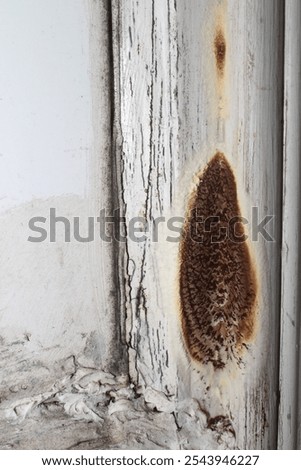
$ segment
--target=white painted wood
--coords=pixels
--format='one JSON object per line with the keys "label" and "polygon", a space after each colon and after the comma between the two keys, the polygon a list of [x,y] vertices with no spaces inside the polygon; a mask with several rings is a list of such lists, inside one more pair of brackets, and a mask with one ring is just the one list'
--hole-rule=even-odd
{"label": "white painted wood", "polygon": [[[58,216],[67,217],[73,226],[73,217],[79,217],[81,236],[87,231],[88,216],[99,217],[99,209],[106,208],[109,212],[112,204],[111,107],[108,12],[100,2],[41,0],[1,2],[1,54],[3,58],[1,69],[1,127],[4,134],[1,140],[1,187],[8,202],[1,214],[1,236],[0,259],[1,279],[0,296],[1,360],[0,448],[73,447],[81,440],[95,437],[95,424],[103,419],[91,408],[106,397],[107,383],[125,383],[117,321],[114,246],[99,239],[99,223],[95,227],[95,241],[88,243],[75,242],[72,229],[70,242],[65,243],[61,222],[56,242],[49,241],[49,210],[55,208]],[[42,243],[28,242],[28,236],[38,236],[29,229],[28,222],[34,216],[45,216],[48,238]],[[82,419],[87,431],[75,425],[78,418]],[[66,432],[62,438],[60,428],[63,421]],[[98,401],[91,396],[98,390]],[[57,435],[50,430],[57,426]],[[107,376],[102,370],[111,370]],[[45,417],[45,427],[40,428]]]}
{"label": "white painted wood", "polygon": [[300,137],[301,115],[300,105],[301,95],[301,60],[300,56],[301,34],[301,5],[299,1],[287,0],[285,11],[285,55],[284,78],[284,150],[283,173],[283,222],[282,245],[282,286],[281,319],[280,375],[280,390],[279,425],[278,445],[280,449],[300,449],[300,297],[299,293],[300,273],[299,259],[300,247],[300,158],[301,146]]}

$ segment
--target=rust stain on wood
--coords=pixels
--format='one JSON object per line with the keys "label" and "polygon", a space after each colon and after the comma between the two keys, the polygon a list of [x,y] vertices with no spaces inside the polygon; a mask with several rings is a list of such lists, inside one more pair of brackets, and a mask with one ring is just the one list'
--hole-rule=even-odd
{"label": "rust stain on wood", "polygon": [[218,152],[211,160],[203,172],[198,177],[197,186],[191,198],[180,244],[180,262],[179,285],[181,320],[183,334],[188,353],[193,360],[203,364],[211,363],[215,369],[223,369],[230,361],[241,362],[242,354],[247,345],[254,337],[256,320],[257,284],[254,264],[251,258],[237,197],[236,181],[230,165],[224,155]]}
{"label": "rust stain on wood", "polygon": [[214,42],[214,50],[216,62],[217,69],[219,74],[219,76],[223,77],[224,72],[226,57],[226,43],[225,36],[223,32],[222,28],[218,27],[216,32]]}

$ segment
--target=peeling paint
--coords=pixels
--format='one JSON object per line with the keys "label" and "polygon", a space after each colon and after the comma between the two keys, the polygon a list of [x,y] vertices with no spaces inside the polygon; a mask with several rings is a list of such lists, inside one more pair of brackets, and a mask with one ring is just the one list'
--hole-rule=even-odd
{"label": "peeling paint", "polygon": [[[126,375],[117,377],[104,371],[80,366],[77,357],[65,359],[67,364],[73,363],[73,370],[55,383],[49,385],[49,389],[39,394],[25,398],[2,402],[0,409],[0,429],[5,426],[5,432],[0,433],[0,449],[36,449],[40,448],[91,449],[191,449],[196,448],[196,442],[202,442],[203,447],[208,449],[223,448],[234,448],[234,441],[228,431],[232,429],[232,425],[228,419],[221,433],[220,423],[224,422],[220,416],[215,417],[200,408],[198,401],[194,399],[178,401],[175,396],[169,396],[151,387],[136,387],[133,383],[129,383]],[[55,427],[56,432],[50,432],[51,426]],[[195,434],[189,436],[193,428]],[[62,434],[58,431],[62,427]]]}

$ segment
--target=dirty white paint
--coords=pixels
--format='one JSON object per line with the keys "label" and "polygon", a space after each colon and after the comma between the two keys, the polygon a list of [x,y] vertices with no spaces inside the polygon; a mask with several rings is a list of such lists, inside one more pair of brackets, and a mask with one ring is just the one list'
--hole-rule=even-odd
{"label": "dirty white paint", "polygon": [[[130,376],[141,385],[155,387],[180,402],[193,399],[207,415],[207,432],[198,429],[196,415],[183,427],[183,414],[175,412],[176,424],[182,429],[178,431],[179,445],[184,434],[187,448],[211,448],[207,440],[211,429],[219,429],[224,439],[223,443],[216,441],[215,447],[272,448],[276,446],[277,425],[278,357],[280,258],[282,134],[282,78],[283,2],[195,1],[187,2],[144,2],[124,1],[114,3],[115,29],[119,32],[117,48],[120,52],[119,73],[116,82],[116,92],[120,101],[120,132],[124,210],[128,220],[137,214],[145,217],[150,224],[158,216],[183,216],[195,175],[218,150],[224,153],[233,167],[237,178],[238,194],[243,216],[252,222],[252,207],[259,208],[259,221],[267,214],[275,215],[272,233],[275,242],[267,242],[259,235],[258,240],[251,241],[250,246],[258,273],[260,294],[257,337],[245,356],[245,364],[239,370],[231,366],[222,372],[215,372],[209,367],[196,367],[187,357],[182,345],[177,302],[177,248],[175,243],[165,243],[165,231],[157,244],[147,240],[138,244],[129,240],[127,246],[127,330],[130,347]],[[223,79],[219,78],[214,53],[215,34],[221,27],[224,32],[227,52]],[[274,367],[267,366],[272,359]]]}
{"label": "dirty white paint", "polygon": [[[278,376],[280,311],[293,308],[288,297],[280,298],[280,281],[282,182],[282,153],[284,8],[282,0],[193,0],[189,2],[152,0],[148,2],[95,0],[83,1],[1,1],[8,44],[2,43],[6,59],[5,105],[10,112],[1,152],[3,205],[0,262],[2,279],[0,295],[1,365],[0,448],[74,448],[173,449],[276,448],[278,432],[280,447],[292,446],[297,433],[286,434],[288,419],[278,420]],[[259,219],[269,214],[276,215],[271,230],[274,242],[250,240],[250,247],[257,270],[259,283],[258,327],[256,339],[245,355],[241,368],[231,365],[221,372],[192,364],[183,346],[178,310],[178,243],[166,241],[166,236],[178,236],[167,225],[168,216],[184,217],[195,174],[202,169],[218,149],[224,153],[235,171],[242,215],[252,221],[252,207],[259,207]],[[57,208],[57,215],[82,218],[81,231],[86,230],[88,216],[97,217],[103,207],[111,214],[117,207],[126,219],[126,242],[105,243],[96,237],[94,243],[62,242],[62,231],[57,242],[28,243],[28,219],[33,216],[47,216],[51,207]],[[221,27],[224,33],[227,53],[223,77],[219,77],[214,54],[214,36]],[[147,221],[149,230],[145,240],[133,240],[132,218],[139,216]],[[287,356],[287,338],[298,337],[282,318],[281,357]],[[296,395],[289,396],[283,384],[281,408],[285,411]],[[294,264],[288,257],[282,268],[283,279]],[[26,39],[14,38],[17,21]],[[288,78],[285,89],[292,107],[291,83]],[[293,171],[293,160],[287,160],[286,179]],[[282,385],[290,374],[282,362]],[[291,107],[286,119],[288,125],[296,111]],[[288,210],[293,193],[287,195],[284,212]],[[290,234],[284,230],[283,243],[291,243]],[[294,147],[287,146],[287,155],[294,154]],[[23,76],[14,72],[22,67]]]}
{"label": "dirty white paint", "polygon": [[58,216],[81,217],[81,233],[85,235],[89,205],[89,199],[92,195],[88,165],[93,146],[89,41],[89,25],[88,12],[82,1],[45,1],[1,2],[1,53],[3,60],[3,72],[1,76],[1,156],[0,161],[2,214],[1,257],[2,280],[1,285],[1,326],[3,339],[11,341],[28,336],[35,346],[29,346],[34,352],[52,349],[61,357],[82,346],[84,341],[81,335],[91,333],[99,322],[97,318],[96,296],[91,278],[88,244],[72,242],[64,244],[62,228],[58,229],[58,243],[49,243],[49,237],[42,243],[29,243],[28,236],[37,236],[28,227],[29,218],[40,216],[45,217],[48,232],[50,207],[55,208]]}

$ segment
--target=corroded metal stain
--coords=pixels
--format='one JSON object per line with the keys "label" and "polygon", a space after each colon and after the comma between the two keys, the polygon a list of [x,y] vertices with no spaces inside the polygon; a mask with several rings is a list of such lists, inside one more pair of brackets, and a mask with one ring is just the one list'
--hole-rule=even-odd
{"label": "corroded metal stain", "polygon": [[182,331],[189,354],[192,359],[204,364],[211,363],[216,368],[224,368],[229,361],[234,360],[239,363],[244,348],[254,335],[256,315],[257,281],[254,268],[247,243],[237,197],[236,183],[231,167],[222,153],[217,153],[208,164],[203,173],[199,175],[196,189],[191,199],[180,245],[180,299]]}
{"label": "corroded metal stain", "polygon": [[226,42],[224,34],[222,29],[218,28],[216,32],[215,38],[214,41],[214,48],[216,63],[219,75],[222,76],[224,72],[226,57]]}

